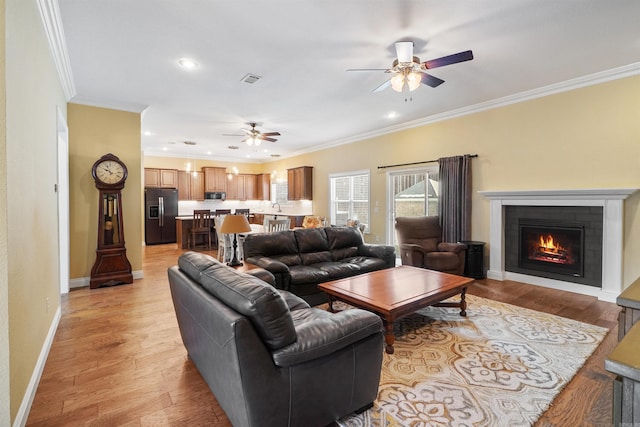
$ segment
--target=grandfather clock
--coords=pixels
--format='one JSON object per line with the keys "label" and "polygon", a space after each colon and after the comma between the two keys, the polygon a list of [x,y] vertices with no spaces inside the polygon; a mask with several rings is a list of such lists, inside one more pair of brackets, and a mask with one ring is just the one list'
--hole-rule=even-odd
{"label": "grandfather clock", "polygon": [[96,259],[91,271],[90,282],[90,289],[133,282],[131,265],[126,256],[122,210],[122,202],[121,191],[124,187],[128,174],[126,166],[119,158],[112,154],[106,154],[96,161],[92,168],[92,176],[99,191],[98,234],[96,254]]}

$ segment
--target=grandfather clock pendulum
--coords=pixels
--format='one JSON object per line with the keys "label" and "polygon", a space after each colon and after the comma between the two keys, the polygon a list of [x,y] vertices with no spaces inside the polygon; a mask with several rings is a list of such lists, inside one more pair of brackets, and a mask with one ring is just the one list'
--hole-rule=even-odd
{"label": "grandfather clock pendulum", "polygon": [[126,166],[118,157],[110,153],[103,156],[95,162],[92,168],[92,176],[99,193],[98,236],[96,254],[96,259],[91,271],[90,282],[90,289],[133,282],[132,269],[126,255],[122,210],[122,202],[121,191],[124,187],[128,174]]}

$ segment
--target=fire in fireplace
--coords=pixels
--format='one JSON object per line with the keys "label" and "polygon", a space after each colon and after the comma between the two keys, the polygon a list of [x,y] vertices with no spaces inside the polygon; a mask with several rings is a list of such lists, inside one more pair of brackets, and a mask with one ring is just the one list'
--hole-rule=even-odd
{"label": "fire in fireplace", "polygon": [[522,268],[568,275],[576,277],[583,277],[584,273],[583,257],[584,249],[584,226],[573,224],[543,223],[539,220],[520,219],[519,224],[519,255],[518,266]]}

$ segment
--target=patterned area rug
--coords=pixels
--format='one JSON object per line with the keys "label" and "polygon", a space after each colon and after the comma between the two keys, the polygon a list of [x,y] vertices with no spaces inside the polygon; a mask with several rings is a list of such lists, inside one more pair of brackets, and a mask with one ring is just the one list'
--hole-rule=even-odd
{"label": "patterned area rug", "polygon": [[373,408],[359,415],[348,416],[337,423],[341,426],[531,426],[548,408],[554,399],[577,372],[606,335],[607,329],[597,326],[489,300],[467,294],[468,318],[460,317],[458,309],[429,307],[396,323],[395,354],[384,354],[379,393]]}

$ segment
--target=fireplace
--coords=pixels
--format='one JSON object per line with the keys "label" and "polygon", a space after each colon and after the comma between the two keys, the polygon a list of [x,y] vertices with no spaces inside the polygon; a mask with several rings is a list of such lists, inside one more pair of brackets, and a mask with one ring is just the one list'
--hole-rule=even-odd
{"label": "fireplace", "polygon": [[564,224],[553,221],[544,221],[529,219],[519,219],[518,235],[519,245],[518,266],[521,268],[561,274],[576,277],[584,277],[584,225],[578,224]]}
{"label": "fireplace", "polygon": [[[478,192],[490,201],[489,266],[487,278],[499,280],[512,280],[595,296],[606,301],[614,302],[623,288],[622,270],[623,262],[623,244],[624,200],[638,190],[638,188],[614,188],[610,189],[482,191]],[[577,222],[590,222],[590,226],[585,229],[583,259],[584,277],[575,277],[571,275],[554,273],[545,273],[529,268],[518,268],[518,238],[512,246],[509,236],[513,227],[518,234],[518,220],[513,225],[511,208],[522,208],[527,210],[535,206],[545,211],[540,216],[524,212],[518,218],[541,218]],[[578,219],[572,209],[565,210],[569,207],[588,207],[597,209]],[[561,213],[546,211],[547,207],[553,210],[557,207],[562,207]]]}

